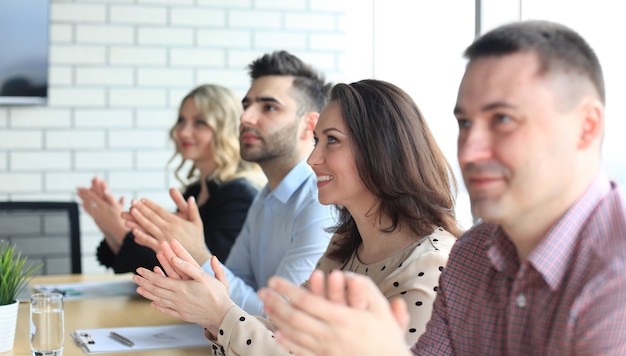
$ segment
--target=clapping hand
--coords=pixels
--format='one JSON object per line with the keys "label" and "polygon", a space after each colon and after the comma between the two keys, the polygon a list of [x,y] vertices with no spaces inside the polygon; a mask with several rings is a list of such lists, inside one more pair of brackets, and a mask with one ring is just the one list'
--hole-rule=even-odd
{"label": "clapping hand", "polygon": [[117,200],[110,192],[108,186],[105,181],[97,177],[93,177],[91,188],[78,187],[77,192],[82,201],[82,205],[85,211],[91,216],[98,227],[105,236],[107,243],[113,252],[117,254],[129,229],[125,226],[125,222],[121,215],[124,209],[124,196]]}
{"label": "clapping hand", "polygon": [[174,240],[168,242],[163,242],[157,256],[164,270],[156,266],[153,272],[144,268],[137,268],[138,275],[132,278],[138,285],[137,292],[144,297],[153,301],[151,306],[163,313],[183,320],[201,325],[214,334],[216,333],[225,314],[234,304],[228,293],[228,282],[224,283],[225,279],[224,271],[216,257],[213,257],[211,263],[214,269],[215,277],[211,276],[202,269],[178,241]]}
{"label": "clapping hand", "polygon": [[174,213],[147,199],[136,200],[132,202],[130,211],[122,213],[122,217],[126,220],[126,226],[132,230],[137,243],[150,248],[158,252],[160,243],[166,241],[177,240],[190,252],[197,263],[202,264],[211,259],[211,254],[205,244],[203,225],[195,199],[191,197],[186,201],[178,190],[171,188],[169,192],[179,211]]}
{"label": "clapping hand", "polygon": [[[176,239],[168,242],[161,242],[160,249],[157,253],[157,258],[161,264],[163,270],[159,270],[159,266],[155,267],[155,272],[168,276],[175,279],[188,280],[193,279],[180,268],[178,263],[172,264],[172,261],[184,260],[196,267],[201,268],[193,258]],[[212,256],[210,263],[216,279],[218,279],[224,286],[227,292],[229,292],[230,286],[223,267],[216,256]]]}
{"label": "clapping hand", "polygon": [[404,329],[408,326],[409,319],[405,302],[399,298],[390,304],[377,287],[369,278],[340,271],[331,272],[327,279],[326,286],[323,271],[314,271],[308,282],[309,290],[294,285],[279,277],[272,277],[268,283],[268,288],[259,290],[259,297],[264,303],[266,313],[278,329],[275,333],[276,340],[294,354],[303,355],[345,355],[349,354],[368,355],[409,355],[409,347],[404,340]]}

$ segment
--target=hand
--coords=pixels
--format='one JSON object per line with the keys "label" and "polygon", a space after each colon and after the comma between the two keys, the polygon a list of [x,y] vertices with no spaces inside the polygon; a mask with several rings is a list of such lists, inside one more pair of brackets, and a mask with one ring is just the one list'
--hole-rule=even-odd
{"label": "hand", "polygon": [[173,256],[163,265],[168,274],[173,270],[177,277],[166,277],[161,269],[156,266],[154,273],[144,268],[137,268],[138,275],[132,278],[138,284],[137,293],[153,301],[152,307],[166,314],[204,327],[215,335],[227,311],[234,306],[234,302],[229,298],[227,289],[220,281],[206,273],[191,259],[191,255],[184,253],[184,248],[174,240],[169,245],[170,249],[165,248],[166,243],[161,244],[164,248],[159,253],[161,264],[166,256]]}
{"label": "hand", "polygon": [[171,261],[178,259],[180,259],[189,263],[196,267],[201,268],[193,258],[176,239],[169,241],[160,242],[160,250],[155,254],[164,271],[162,274],[174,279],[183,280],[191,280],[192,278],[181,271],[180,273],[176,270],[175,265],[172,265]]}
{"label": "hand", "polygon": [[[161,243],[159,252],[156,255],[161,265],[165,271],[163,274],[175,279],[187,280],[191,279],[191,277],[176,269],[170,262],[176,258],[179,258],[199,268],[201,268],[193,258],[176,239],[170,241]],[[212,256],[210,263],[216,278],[218,280],[223,284],[228,293],[230,286],[223,267],[216,256]]]}
{"label": "hand", "polygon": [[180,192],[175,189],[170,189],[170,195],[179,208],[179,212],[175,214],[147,199],[132,202],[130,213],[123,213],[122,217],[126,220],[126,226],[132,229],[136,242],[152,249],[157,253],[161,242],[176,239],[190,252],[197,263],[203,264],[211,258],[211,254],[205,244],[203,225],[195,199],[191,197],[185,202]]}
{"label": "hand", "polygon": [[85,211],[91,216],[98,227],[105,236],[105,240],[113,252],[117,255],[122,245],[125,237],[129,229],[125,226],[125,222],[121,215],[124,208],[124,196],[117,200],[110,192],[106,182],[96,177],[93,177],[91,188],[78,187],[77,192],[82,201],[82,205]]}
{"label": "hand", "polygon": [[309,282],[310,290],[298,287],[278,277],[270,278],[267,288],[259,290],[259,296],[265,305],[265,311],[278,329],[275,333],[276,340],[292,352],[299,355],[344,355],[348,354],[369,355],[391,354],[396,355],[409,355],[409,347],[404,340],[404,330],[408,324],[408,315],[405,302],[398,299],[389,303],[369,278],[337,271],[330,274],[328,278],[328,285],[324,287],[324,277],[322,271],[314,271]]}

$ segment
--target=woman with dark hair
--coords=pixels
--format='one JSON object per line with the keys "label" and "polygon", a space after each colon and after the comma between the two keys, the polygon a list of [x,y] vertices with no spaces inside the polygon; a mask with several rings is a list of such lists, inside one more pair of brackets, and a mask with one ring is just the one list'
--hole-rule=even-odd
{"label": "woman with dark hair", "polygon": [[[454,214],[454,179],[449,165],[433,138],[418,108],[408,94],[392,84],[376,80],[366,80],[350,84],[339,84],[332,89],[329,103],[322,111],[315,129],[315,147],[307,161],[315,172],[318,180],[318,197],[321,203],[338,205],[340,218],[328,249],[316,266],[326,274],[334,270],[347,270],[370,277],[388,299],[403,298],[409,306],[410,319],[405,334],[407,345],[415,343],[424,330],[430,316],[440,274],[447,262],[449,252],[460,233]],[[203,317],[202,309],[212,307],[202,302],[202,288],[214,288],[202,278],[202,271],[176,240],[164,245],[158,256],[169,277],[143,269],[138,270],[135,280],[139,285],[138,292],[153,301],[158,310],[205,327],[207,335],[218,347],[214,351],[229,354],[275,354],[282,348],[272,337],[273,327],[269,321],[252,317],[234,305],[223,320],[218,323]]]}

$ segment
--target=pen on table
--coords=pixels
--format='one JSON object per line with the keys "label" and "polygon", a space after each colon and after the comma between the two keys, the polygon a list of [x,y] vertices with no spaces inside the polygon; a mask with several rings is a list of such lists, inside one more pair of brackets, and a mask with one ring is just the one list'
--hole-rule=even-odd
{"label": "pen on table", "polygon": [[130,347],[134,346],[134,343],[129,339],[113,331],[110,332],[110,337],[123,344]]}
{"label": "pen on table", "polygon": [[56,293],[62,294],[64,296],[66,295],[66,291],[56,288],[55,288],[51,290],[51,292]]}
{"label": "pen on table", "polygon": [[62,295],[65,297],[81,296],[81,292],[76,291],[72,289],[65,289],[53,288],[55,289],[51,289],[50,292],[63,294]]}

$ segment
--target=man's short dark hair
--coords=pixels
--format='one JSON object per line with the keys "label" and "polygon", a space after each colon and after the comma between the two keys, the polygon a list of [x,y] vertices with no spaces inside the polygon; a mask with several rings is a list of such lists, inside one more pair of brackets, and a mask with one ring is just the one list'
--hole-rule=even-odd
{"label": "man's short dark hair", "polygon": [[507,55],[519,52],[532,52],[536,54],[540,65],[539,74],[543,75],[559,73],[568,75],[574,79],[583,78],[589,81],[597,91],[599,99],[605,103],[605,89],[601,65],[594,51],[580,35],[566,26],[553,22],[541,20],[530,20],[503,25],[488,32],[480,37],[465,50],[464,56],[471,61],[482,57]]}
{"label": "man's short dark hair", "polygon": [[320,112],[327,102],[327,97],[332,85],[326,82],[323,74],[304,62],[294,55],[286,51],[282,50],[266,54],[252,62],[248,67],[250,77],[253,81],[261,77],[273,75],[284,76],[294,76],[293,86],[296,91],[295,95],[300,105],[297,113],[301,115],[309,111]]}

